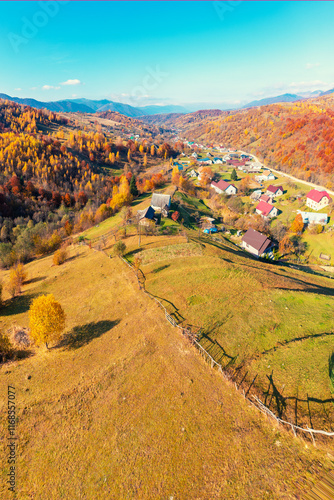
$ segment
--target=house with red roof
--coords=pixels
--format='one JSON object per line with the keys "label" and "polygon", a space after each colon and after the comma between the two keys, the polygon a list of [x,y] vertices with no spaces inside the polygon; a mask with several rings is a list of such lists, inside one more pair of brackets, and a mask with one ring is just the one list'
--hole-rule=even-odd
{"label": "house with red roof", "polygon": [[259,257],[264,255],[272,251],[273,245],[271,240],[261,233],[251,228],[250,227],[244,235],[242,239],[242,248],[251,253]]}
{"label": "house with red roof", "polygon": [[320,191],[316,189],[312,189],[307,195],[306,204],[309,207],[317,211],[328,205],[332,200],[328,193],[325,191]]}
{"label": "house with red roof", "polygon": [[220,180],[218,183],[214,181],[211,182],[211,187],[219,194],[220,194],[224,193],[228,195],[232,195],[237,193],[237,189],[234,185],[227,182],[228,181]]}
{"label": "house with red roof", "polygon": [[263,193],[259,199],[259,201],[263,201],[267,203],[270,203],[271,201],[271,197],[267,195],[264,194]]}
{"label": "house with red roof", "polygon": [[227,164],[231,165],[238,168],[239,166],[240,168],[245,166],[245,164],[246,160],[232,160],[234,159],[227,161]]}
{"label": "house with red roof", "polygon": [[282,195],[284,191],[282,186],[279,186],[269,185],[266,190],[266,195],[271,198],[274,198]]}
{"label": "house with red roof", "polygon": [[278,211],[276,207],[271,204],[264,201],[260,201],[258,205],[256,207],[256,213],[260,214],[263,218],[272,218],[277,216],[278,215]]}

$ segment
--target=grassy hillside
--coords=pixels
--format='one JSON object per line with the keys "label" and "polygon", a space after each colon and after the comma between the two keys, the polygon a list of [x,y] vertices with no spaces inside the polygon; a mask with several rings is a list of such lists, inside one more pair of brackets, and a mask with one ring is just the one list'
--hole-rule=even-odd
{"label": "grassy hillside", "polygon": [[[229,243],[219,244],[209,239],[199,240],[202,250],[202,256],[192,250],[187,255],[184,251],[175,257],[168,246],[164,256],[156,251],[156,263],[153,258],[152,251],[142,251],[147,290],[164,299],[167,308],[186,324],[197,325],[203,329],[202,344],[218,362],[228,365],[240,383],[243,378],[245,391],[256,375],[254,388],[276,413],[293,422],[333,431],[334,401],[330,388],[328,360],[334,348],[333,330],[334,284],[332,280],[293,270],[287,266],[261,263],[245,254]],[[188,243],[189,248],[199,241],[195,237],[193,243]]]}
{"label": "grassy hillside", "polygon": [[[22,295],[14,301],[7,301],[1,312],[1,329],[6,329],[14,322],[23,326],[28,325],[28,308],[31,298],[41,293],[53,293],[63,306],[67,315],[67,332],[61,345],[49,350],[32,350],[31,357],[0,366],[1,394],[7,394],[7,385],[15,386],[17,395],[18,461],[18,498],[23,499],[150,499],[277,499],[302,498],[302,493],[323,469],[331,468],[330,458],[321,447],[315,448],[277,428],[246,403],[244,399],[200,358],[194,349],[166,321],[159,308],[138,288],[132,272],[116,258],[108,259],[103,253],[80,247],[79,254],[74,249],[70,260],[60,267],[51,267],[52,257],[43,258],[26,265],[30,277]],[[8,471],[5,465],[1,471],[1,498],[9,498],[5,482]],[[1,421],[1,434],[4,440],[7,434],[6,421],[3,417]],[[1,461],[6,464],[7,448],[1,446]],[[6,400],[1,397],[1,414],[6,415]],[[156,270],[155,277],[164,276],[165,270]],[[7,274],[1,271],[1,277],[6,281]],[[191,296],[202,293],[192,289]],[[179,301],[180,293],[172,299]],[[154,239],[149,236],[144,244]]]}

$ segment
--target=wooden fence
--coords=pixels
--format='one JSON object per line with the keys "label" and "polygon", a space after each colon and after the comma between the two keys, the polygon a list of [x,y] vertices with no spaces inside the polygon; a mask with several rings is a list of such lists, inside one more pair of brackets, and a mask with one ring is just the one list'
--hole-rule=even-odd
{"label": "wooden fence", "polygon": [[[177,324],[177,321],[168,312],[164,305],[155,297],[143,288],[143,291],[161,307],[165,313],[166,320],[175,327],[179,329],[182,334],[190,340],[193,345],[197,348],[201,356],[210,364],[211,368],[215,368],[222,374],[224,378],[232,383],[237,391],[252,405],[268,417],[272,418],[279,424],[281,424],[292,430],[295,436],[297,436],[297,431],[303,434],[310,435],[314,445],[315,443],[315,435],[322,435],[328,437],[334,437],[334,432],[329,432],[320,430],[312,429],[308,427],[304,428],[282,419],[278,417],[255,395],[249,395],[243,391],[241,392],[233,378],[225,369],[225,368],[212,357],[199,342],[199,335],[201,334],[201,330],[193,332],[190,327],[185,328]],[[125,258],[121,257],[123,261],[131,270],[135,272],[133,267]]]}

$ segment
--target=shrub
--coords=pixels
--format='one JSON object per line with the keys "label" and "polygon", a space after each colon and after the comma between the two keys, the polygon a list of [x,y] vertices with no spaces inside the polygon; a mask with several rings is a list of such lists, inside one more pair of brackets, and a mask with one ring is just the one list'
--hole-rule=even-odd
{"label": "shrub", "polygon": [[0,362],[4,362],[12,353],[12,346],[10,341],[7,335],[0,332]]}
{"label": "shrub", "polygon": [[322,233],[324,228],[323,227],[321,224],[310,224],[308,228],[310,233],[313,234],[318,234]]}
{"label": "shrub", "polygon": [[175,211],[172,215],[171,217],[174,222],[175,222],[179,219],[180,215],[178,211]]}
{"label": "shrub", "polygon": [[119,257],[123,256],[126,250],[126,245],[123,241],[119,241],[114,245],[113,250],[114,255],[119,256]]}
{"label": "shrub", "polygon": [[53,264],[56,265],[60,265],[64,263],[67,260],[68,256],[67,249],[65,248],[61,248],[55,252],[53,258]]}
{"label": "shrub", "polygon": [[11,327],[11,330],[10,341],[15,348],[19,348],[24,349],[30,346],[31,343],[29,335],[29,329],[15,325]]}

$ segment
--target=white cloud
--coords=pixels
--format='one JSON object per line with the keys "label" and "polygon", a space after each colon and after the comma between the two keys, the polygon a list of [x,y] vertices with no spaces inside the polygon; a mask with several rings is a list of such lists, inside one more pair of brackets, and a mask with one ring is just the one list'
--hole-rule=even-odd
{"label": "white cloud", "polygon": [[311,69],[317,67],[321,66],[320,65],[320,63],[318,62],[316,63],[307,63],[305,67],[307,68],[305,69]]}
{"label": "white cloud", "polygon": [[291,82],[288,86],[289,89],[300,90],[313,90],[313,89],[317,90],[320,88],[324,87],[328,87],[329,84],[320,80],[313,80],[315,81],[310,81],[304,82],[306,81],[298,82]]}
{"label": "white cloud", "polygon": [[60,85],[65,86],[70,86],[81,85],[81,81],[77,79],[70,79],[64,82],[60,83]]}
{"label": "white cloud", "polygon": [[57,90],[61,88],[59,86],[45,85],[43,87],[42,85],[42,90]]}
{"label": "white cloud", "polygon": [[15,91],[22,91],[22,88],[15,88]]}

